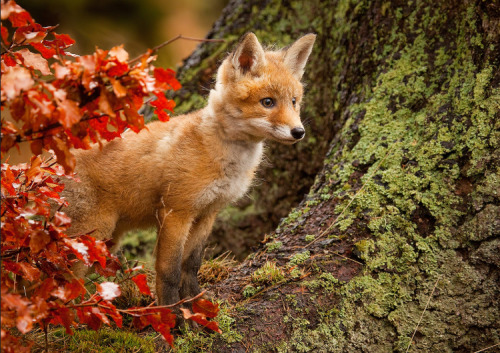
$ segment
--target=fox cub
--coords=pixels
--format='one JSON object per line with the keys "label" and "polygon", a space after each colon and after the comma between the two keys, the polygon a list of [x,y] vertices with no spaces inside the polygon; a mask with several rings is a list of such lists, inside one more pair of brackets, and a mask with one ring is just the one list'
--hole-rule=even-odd
{"label": "fox cub", "polygon": [[288,47],[278,51],[265,51],[253,33],[248,33],[218,69],[215,88],[210,92],[207,107],[189,114],[172,118],[169,123],[153,122],[137,134],[127,131],[122,138],[106,143],[102,149],[79,150],[75,152],[77,161],[76,173],[81,182],[67,181],[63,196],[70,202],[66,212],[72,219],[71,234],[81,234],[92,231],[92,235],[99,239],[113,239],[116,245],[120,236],[127,230],[157,226],[156,265],[156,291],[159,305],[175,304],[180,298],[197,295],[200,291],[196,276],[201,263],[203,247],[218,212],[224,206],[243,196],[249,187],[262,157],[264,139],[270,139],[286,144],[292,144],[302,139],[305,133],[299,114],[303,91],[300,81],[316,36],[308,33]]}

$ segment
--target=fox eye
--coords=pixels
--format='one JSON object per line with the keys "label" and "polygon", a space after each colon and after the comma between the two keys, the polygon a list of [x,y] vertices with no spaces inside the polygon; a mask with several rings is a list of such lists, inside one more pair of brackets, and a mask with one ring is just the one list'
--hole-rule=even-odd
{"label": "fox eye", "polygon": [[267,108],[272,108],[275,104],[274,100],[272,98],[266,97],[268,98],[265,98],[260,101],[263,106]]}
{"label": "fox eye", "polygon": [[295,108],[296,105],[296,99],[294,96],[292,99],[292,103]]}

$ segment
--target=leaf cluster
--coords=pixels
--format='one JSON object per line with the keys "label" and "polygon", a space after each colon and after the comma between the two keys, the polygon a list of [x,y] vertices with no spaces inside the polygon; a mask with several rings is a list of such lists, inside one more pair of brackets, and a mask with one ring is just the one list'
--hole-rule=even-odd
{"label": "leaf cluster", "polygon": [[[34,155],[29,163],[14,165],[4,162],[1,166],[1,349],[6,352],[28,352],[32,344],[19,338],[39,326],[46,334],[51,325],[62,325],[69,335],[82,324],[96,331],[103,325],[122,327],[124,314],[133,316],[133,325],[139,330],[150,325],[172,345],[173,339],[170,330],[175,326],[176,318],[171,308],[184,302],[193,302],[193,313],[183,308],[184,318],[192,320],[220,333],[216,322],[209,320],[218,314],[218,306],[197,297],[165,307],[154,306],[119,309],[112,302],[121,295],[120,283],[132,280],[142,293],[155,298],[147,284],[146,274],[138,273],[140,267],[124,268],[116,256],[111,254],[105,242],[94,238],[91,234],[67,235],[72,220],[62,212],[67,203],[59,194],[64,188],[63,179],[74,178],[75,160],[71,148],[89,149],[95,143],[101,144],[118,137],[128,128],[138,133],[144,126],[144,116],[139,112],[145,101],[151,105],[160,120],[167,121],[175,103],[165,97],[165,91],[180,88],[173,71],[155,67],[151,64],[155,59],[152,50],[131,61],[122,45],[106,50],[97,49],[92,55],[76,56],[68,51],[74,41],[69,35],[56,33],[57,26],[43,27],[34,21],[30,14],[12,0],[1,0],[1,109],[10,113],[11,121],[2,114],[1,125],[1,148],[2,156],[21,143],[29,143]],[[95,291],[73,273],[72,268],[81,264],[93,268],[101,277],[112,278],[99,283],[92,281]],[[117,276],[118,271],[124,272],[122,276]]]}

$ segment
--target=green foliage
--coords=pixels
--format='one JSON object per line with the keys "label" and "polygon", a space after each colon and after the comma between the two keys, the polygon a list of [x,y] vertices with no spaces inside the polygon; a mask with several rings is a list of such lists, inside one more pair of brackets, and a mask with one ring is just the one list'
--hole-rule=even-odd
{"label": "green foliage", "polygon": [[276,242],[268,243],[266,244],[267,252],[272,252],[281,248],[283,244],[281,241],[274,241]]}
{"label": "green foliage", "polygon": [[155,248],[156,242],[156,229],[150,229],[148,230],[140,230],[132,231],[126,234],[123,238],[121,245],[121,250],[126,258],[130,261],[138,260],[143,261],[147,263],[152,263],[153,259],[153,253]]}
{"label": "green foliage", "polygon": [[140,351],[142,353],[152,353],[156,352],[154,341],[157,335],[151,334],[144,335],[124,330],[114,330],[107,327],[103,327],[99,331],[87,330],[76,330],[72,336],[66,334],[64,329],[60,329],[54,330],[53,339],[57,341],[57,349],[62,349],[68,352],[95,353],[112,353],[116,352],[133,353]]}
{"label": "green foliage", "polygon": [[288,264],[289,268],[290,267],[296,266],[305,262],[310,256],[310,251],[306,250],[306,251],[299,253],[295,254],[290,260]]}
{"label": "green foliage", "polygon": [[252,281],[257,284],[275,284],[283,280],[285,277],[282,269],[277,266],[274,262],[267,261],[264,265],[255,271],[252,275]]}
{"label": "green foliage", "polygon": [[315,235],[313,234],[309,234],[307,235],[306,235],[304,239],[306,242],[310,242],[314,240],[315,239]]}

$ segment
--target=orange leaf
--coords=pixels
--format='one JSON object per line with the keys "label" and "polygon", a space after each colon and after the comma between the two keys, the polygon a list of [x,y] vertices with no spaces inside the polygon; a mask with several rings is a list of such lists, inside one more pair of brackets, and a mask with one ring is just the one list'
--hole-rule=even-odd
{"label": "orange leaf", "polygon": [[32,77],[30,72],[26,68],[20,67],[10,67],[2,74],[1,85],[1,100],[3,101],[6,99],[10,100],[21,94],[21,92],[30,89],[35,83]]}
{"label": "orange leaf", "polygon": [[61,113],[59,119],[60,122],[64,127],[69,128],[80,120],[82,115],[79,108],[77,103],[74,100],[65,99],[58,102],[58,111]]}
{"label": "orange leaf", "polygon": [[115,95],[119,98],[126,96],[127,91],[125,87],[120,83],[120,81],[111,77],[108,79],[110,79]]}
{"label": "orange leaf", "polygon": [[181,89],[181,85],[178,81],[175,76],[175,71],[171,70],[172,69],[155,68],[154,71],[154,76],[157,82],[161,84],[164,83],[168,86],[165,88],[171,88],[175,90]]}
{"label": "orange leaf", "polygon": [[213,321],[207,321],[206,316],[200,313],[192,314],[189,310],[184,308],[180,308],[181,312],[182,311],[183,315],[186,320],[191,320],[201,325],[221,334],[222,332],[218,326],[217,322]]}
{"label": "orange leaf", "polygon": [[2,25],[0,25],[1,35],[2,39],[6,45],[10,45],[10,41],[8,39],[8,34],[9,36],[8,29]]}
{"label": "orange leaf", "polygon": [[219,312],[219,304],[214,304],[211,302],[205,299],[198,299],[200,300],[196,300],[193,304],[193,309],[194,313],[200,313],[210,318],[215,318]]}
{"label": "orange leaf", "polygon": [[47,231],[42,229],[32,233],[29,244],[31,251],[35,254],[36,254],[40,251],[45,248],[45,247],[51,240],[51,238]]}
{"label": "orange leaf", "polygon": [[131,278],[136,284],[140,291],[142,293],[146,295],[153,296],[151,291],[147,283],[147,279],[145,274],[140,274]]}
{"label": "orange leaf", "polygon": [[48,64],[47,60],[43,58],[40,54],[32,53],[28,49],[24,48],[16,52],[16,56],[18,56],[22,58],[24,65],[33,69],[38,70],[44,75],[50,75],[51,73]]}

